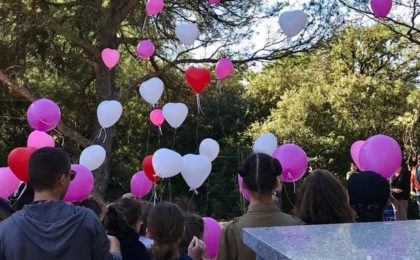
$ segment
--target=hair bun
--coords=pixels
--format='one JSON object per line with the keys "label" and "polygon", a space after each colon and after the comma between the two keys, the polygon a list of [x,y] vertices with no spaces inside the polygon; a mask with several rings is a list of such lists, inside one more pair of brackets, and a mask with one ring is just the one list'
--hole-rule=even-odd
{"label": "hair bun", "polygon": [[271,173],[275,176],[277,177],[278,176],[282,173],[282,167],[280,163],[277,159],[273,158],[271,160]]}

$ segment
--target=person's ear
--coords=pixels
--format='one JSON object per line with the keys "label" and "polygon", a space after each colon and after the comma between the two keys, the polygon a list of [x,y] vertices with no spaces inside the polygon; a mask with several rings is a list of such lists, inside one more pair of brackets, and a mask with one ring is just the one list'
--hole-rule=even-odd
{"label": "person's ear", "polygon": [[283,184],[281,180],[281,178],[279,175],[276,179],[276,183],[277,181],[276,185],[276,189],[280,191],[282,191],[282,188]]}
{"label": "person's ear", "polygon": [[149,230],[150,229],[146,228],[146,236],[147,238],[151,238],[151,233],[150,235]]}
{"label": "person's ear", "polygon": [[63,174],[59,177],[58,182],[61,184],[59,185],[66,186],[67,184],[67,180],[68,176],[65,174]]}

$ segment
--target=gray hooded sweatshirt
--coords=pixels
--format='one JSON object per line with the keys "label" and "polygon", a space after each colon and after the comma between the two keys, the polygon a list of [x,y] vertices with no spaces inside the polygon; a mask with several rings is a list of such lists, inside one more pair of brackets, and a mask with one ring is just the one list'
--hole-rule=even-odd
{"label": "gray hooded sweatshirt", "polygon": [[118,256],[114,256],[109,253],[109,243],[104,228],[95,214],[89,209],[72,205],[68,205],[61,201],[52,201],[39,204],[26,205],[23,209],[19,211],[0,224],[0,260],[59,259],[61,260],[118,259]]}

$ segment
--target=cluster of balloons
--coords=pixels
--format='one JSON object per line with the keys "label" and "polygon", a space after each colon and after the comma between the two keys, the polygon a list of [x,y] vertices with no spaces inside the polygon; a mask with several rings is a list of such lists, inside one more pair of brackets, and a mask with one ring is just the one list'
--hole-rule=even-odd
{"label": "cluster of balloons", "polygon": [[377,173],[387,179],[391,178],[396,172],[401,165],[402,159],[402,152],[398,143],[391,137],[384,135],[376,135],[369,138],[365,141],[361,140],[355,142],[351,147],[350,153],[354,162],[361,171],[372,171]]}

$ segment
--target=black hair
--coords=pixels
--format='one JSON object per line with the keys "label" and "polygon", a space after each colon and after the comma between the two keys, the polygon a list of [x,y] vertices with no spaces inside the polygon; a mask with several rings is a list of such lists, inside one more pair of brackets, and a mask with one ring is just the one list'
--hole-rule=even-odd
{"label": "black hair", "polygon": [[198,215],[190,213],[184,213],[184,218],[185,232],[182,240],[179,246],[179,250],[181,254],[187,255],[188,253],[188,248],[194,236],[200,239],[201,240],[203,239],[204,229],[204,222],[202,217]]}
{"label": "black hair", "polygon": [[276,178],[282,173],[282,168],[278,160],[268,155],[260,153],[253,153],[241,164],[238,170],[240,175],[243,179],[243,181],[246,186],[247,190],[261,194],[265,194],[270,193],[276,188],[277,183]]}
{"label": "black hair", "polygon": [[140,236],[146,236],[146,231],[148,224],[148,217],[150,212],[153,208],[154,207],[153,203],[146,201],[141,201],[142,214],[141,218],[142,220],[142,224],[139,232]]}
{"label": "black hair", "polygon": [[29,182],[35,191],[39,191],[51,189],[53,188],[58,178],[63,174],[67,174],[70,170],[70,162],[67,153],[60,149],[56,148],[44,147],[46,148],[41,148],[35,151],[31,156],[28,164]]}
{"label": "black hair", "polygon": [[108,206],[107,211],[104,218],[104,224],[109,234],[115,235],[121,233],[121,231],[129,229],[133,227],[142,216],[141,211],[141,203],[134,199],[123,198],[109,205]]}
{"label": "black hair", "polygon": [[94,196],[89,196],[89,197],[85,199],[82,201],[75,203],[76,205],[91,209],[96,215],[100,218],[102,214],[104,214],[106,210],[106,206],[103,200],[98,197]]}
{"label": "black hair", "polygon": [[0,222],[1,222],[11,216],[14,212],[14,211],[8,203],[4,200],[0,198]]}
{"label": "black hair", "polygon": [[18,189],[18,196],[12,203],[12,207],[14,211],[18,211],[22,209],[25,205],[30,204],[33,202],[34,198],[34,191],[31,185],[29,184],[25,184],[23,183]]}

